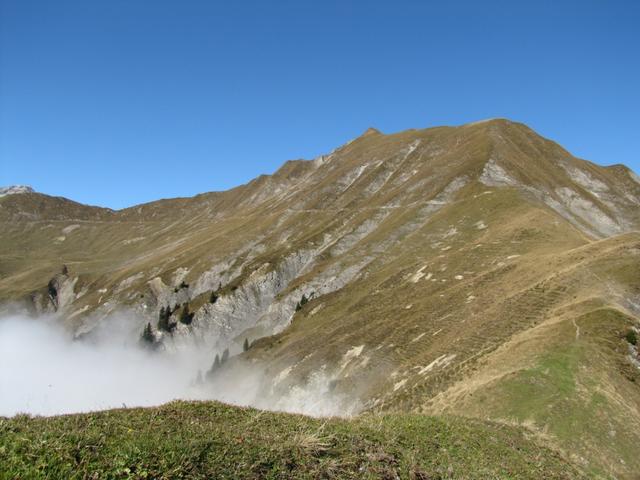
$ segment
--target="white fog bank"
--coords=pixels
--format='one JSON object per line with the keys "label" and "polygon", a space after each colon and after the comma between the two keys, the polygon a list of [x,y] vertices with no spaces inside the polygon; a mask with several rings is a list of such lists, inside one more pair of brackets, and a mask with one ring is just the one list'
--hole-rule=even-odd
{"label": "white fog bank", "polygon": [[191,384],[197,371],[195,360],[184,356],[171,356],[155,354],[146,350],[138,345],[139,333],[126,337],[118,326],[118,332],[111,337],[103,335],[89,341],[74,340],[71,335],[58,325],[55,319],[33,319],[19,314],[0,318],[0,416],[9,416],[19,413],[46,415],[79,412],[126,406],[143,406],[156,405],[175,399],[205,399],[204,393]]}
{"label": "white fog bank", "polygon": [[77,340],[63,325],[60,318],[50,317],[33,318],[22,314],[0,315],[0,416],[12,416],[18,413],[49,415],[83,412],[124,407],[155,406],[174,400],[218,400],[232,404],[317,416],[352,416],[360,410],[361,405],[355,396],[340,394],[332,390],[331,385],[339,368],[333,372],[324,365],[307,379],[283,389],[274,390],[274,379],[265,375],[264,366],[255,362],[231,361],[215,375],[203,381],[198,381],[209,368],[216,353],[200,339],[192,343],[180,342],[181,347],[154,350],[144,347],[139,340],[143,325],[131,314],[122,313],[101,320],[97,329]]}

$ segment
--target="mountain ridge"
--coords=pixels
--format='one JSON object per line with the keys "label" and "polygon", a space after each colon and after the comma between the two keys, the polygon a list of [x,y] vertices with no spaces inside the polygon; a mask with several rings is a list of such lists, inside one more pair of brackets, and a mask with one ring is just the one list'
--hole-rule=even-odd
{"label": "mountain ridge", "polygon": [[[604,167],[573,157],[564,148],[516,122],[496,119],[461,126],[365,134],[316,159],[288,161],[276,171],[228,191],[160,201],[102,213],[31,193],[0,198],[0,240],[6,247],[0,254],[0,300],[21,302],[35,312],[55,314],[76,334],[87,335],[125,308],[140,332],[148,322],[155,340],[170,353],[202,342],[210,352],[229,351],[229,361],[213,375],[213,390],[233,392],[223,401],[239,402],[233,393],[258,368],[262,375],[251,405],[322,415],[392,412],[452,414],[522,425],[540,435],[550,432],[554,446],[566,450],[578,464],[599,474],[631,478],[640,465],[633,452],[640,430],[640,371],[635,364],[638,349],[625,341],[625,333],[640,326],[640,183],[626,167]],[[549,406],[562,411],[582,437],[578,440]],[[159,321],[168,306],[170,329]],[[594,402],[606,415],[594,415]]]}
{"label": "mountain ridge", "polygon": [[[303,171],[332,154],[320,156],[310,160],[305,159],[287,160],[271,174],[262,174],[245,183],[226,190],[202,192],[192,196],[163,198],[114,210],[107,207],[94,207],[115,212],[131,211],[135,209],[148,207],[160,202],[169,202],[174,201],[178,202],[198,199],[204,197],[213,197],[244,189],[254,183],[268,179],[285,177],[287,173],[293,170]],[[564,155],[571,156],[571,154],[554,141],[541,137],[524,123],[517,122],[504,118],[490,118],[483,120],[464,124],[457,126],[439,126],[422,129],[409,129],[389,134],[385,134],[374,128],[370,127],[361,135],[335,149],[334,151],[345,148],[352,143],[370,136],[391,138],[408,134],[417,134],[444,129],[466,129],[480,127],[494,129],[499,128],[503,130],[509,126],[514,126],[538,137],[558,148]],[[636,177],[635,182],[640,184],[640,180],[634,172],[623,164],[616,164],[604,166],[589,162],[593,166],[599,169],[606,169],[617,170],[621,169],[631,177]],[[28,186],[28,190],[15,193],[33,193],[50,197],[45,193],[36,192]],[[63,197],[54,197],[61,198],[74,202],[76,201]],[[24,187],[26,186],[12,186],[16,187]],[[587,160],[580,160],[586,162]]]}

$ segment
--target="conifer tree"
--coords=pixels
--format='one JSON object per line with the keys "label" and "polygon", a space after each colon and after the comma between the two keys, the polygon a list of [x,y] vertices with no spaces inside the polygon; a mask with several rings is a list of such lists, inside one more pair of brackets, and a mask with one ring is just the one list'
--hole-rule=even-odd
{"label": "conifer tree", "polygon": [[245,338],[243,346],[243,350],[244,352],[248,351],[250,345],[249,344],[248,338]]}
{"label": "conifer tree", "polygon": [[165,307],[167,308],[161,308],[159,314],[158,329],[168,332],[172,332],[176,325],[170,322],[170,318],[172,313],[170,306]]}
{"label": "conifer tree", "polygon": [[213,362],[211,367],[210,368],[206,373],[206,378],[209,379],[214,375],[216,371],[220,368],[221,364],[220,358],[218,354],[216,354]]}
{"label": "conifer tree", "polygon": [[188,325],[192,322],[194,314],[189,311],[189,304],[185,302],[180,318],[181,323]]}
{"label": "conifer tree", "polygon": [[219,369],[221,365],[220,358],[218,354],[216,354],[213,362],[210,368],[209,369],[205,374],[205,379],[210,380],[218,369]]}
{"label": "conifer tree", "polygon": [[303,306],[307,303],[308,303],[309,299],[307,298],[305,294],[303,294],[300,301],[296,304],[295,310],[297,311],[301,310]]}
{"label": "conifer tree", "polygon": [[57,294],[58,294],[56,286],[54,279],[51,279],[48,283],[48,293],[52,300],[56,301],[57,299]]}
{"label": "conifer tree", "polygon": [[155,337],[153,333],[152,327],[150,322],[146,324],[146,325],[141,336],[141,340],[145,343],[150,344],[154,344],[155,342]]}

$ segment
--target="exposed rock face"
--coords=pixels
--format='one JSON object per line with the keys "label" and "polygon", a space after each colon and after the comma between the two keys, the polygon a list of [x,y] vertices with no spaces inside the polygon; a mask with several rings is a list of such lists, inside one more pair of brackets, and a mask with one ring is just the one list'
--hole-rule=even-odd
{"label": "exposed rock face", "polygon": [[[591,236],[601,238],[635,230],[638,224],[637,210],[635,206],[640,198],[636,188],[632,192],[618,184],[616,193],[612,193],[609,185],[586,171],[574,166],[574,162],[562,161],[559,165],[567,174],[573,186],[554,186],[546,182],[537,184],[518,180],[492,157],[485,165],[479,180],[485,185],[495,187],[505,186],[519,188],[522,192],[531,194],[540,201],[550,207],[578,228]],[[630,171],[630,175],[636,175]]]}
{"label": "exposed rock face", "polygon": [[46,289],[42,289],[32,294],[33,306],[38,313],[53,313],[58,312],[62,313],[70,307],[77,298],[75,291],[75,287],[78,277],[70,278],[66,267],[64,267],[63,272],[54,275],[47,284]]}
{"label": "exposed rock face", "polygon": [[[287,257],[275,266],[266,263],[254,270],[238,288],[227,295],[223,295],[213,304],[209,303],[195,313],[194,327],[202,335],[210,335],[216,339],[216,346],[221,350],[230,346],[233,339],[237,337],[243,332],[260,324],[267,313],[273,307],[277,297],[300,273],[314,258],[313,253],[304,251],[295,253]],[[293,309],[289,312],[286,308],[275,321],[285,325],[289,322]],[[263,331],[263,335],[275,333],[267,327]]]}
{"label": "exposed rock face", "polygon": [[499,186],[517,186],[519,185],[517,181],[509,175],[505,169],[497,163],[495,159],[491,158],[485,165],[479,180],[484,184],[488,186],[498,187]]}

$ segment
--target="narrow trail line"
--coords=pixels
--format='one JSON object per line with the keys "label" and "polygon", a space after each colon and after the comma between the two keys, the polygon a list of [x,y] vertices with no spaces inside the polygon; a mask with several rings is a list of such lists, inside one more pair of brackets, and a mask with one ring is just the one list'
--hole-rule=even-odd
{"label": "narrow trail line", "polygon": [[580,328],[577,324],[575,318],[573,318],[572,321],[573,324],[576,329],[576,332],[575,339],[578,340],[580,335]]}

